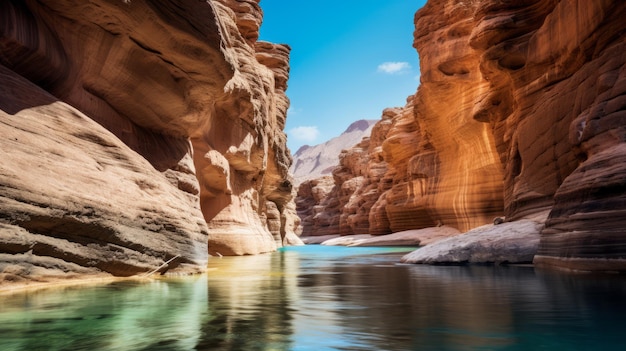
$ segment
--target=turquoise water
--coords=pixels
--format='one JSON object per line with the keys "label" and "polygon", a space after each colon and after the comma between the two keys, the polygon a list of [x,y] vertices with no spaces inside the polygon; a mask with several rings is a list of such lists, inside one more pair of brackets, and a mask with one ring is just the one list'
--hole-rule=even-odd
{"label": "turquoise water", "polygon": [[538,271],[526,266],[429,266],[396,264],[407,248],[349,248],[312,245],[285,249],[270,255],[212,258],[206,275],[189,278],[156,280],[148,282],[128,281],[82,287],[66,287],[20,294],[0,296],[0,350],[455,350],[624,350],[626,323],[626,277],[615,275],[577,275]]}

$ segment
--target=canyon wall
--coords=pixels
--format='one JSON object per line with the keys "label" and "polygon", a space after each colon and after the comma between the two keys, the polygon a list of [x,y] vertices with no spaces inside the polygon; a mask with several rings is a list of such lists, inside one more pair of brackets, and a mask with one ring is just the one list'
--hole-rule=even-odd
{"label": "canyon wall", "polygon": [[283,130],[289,101],[285,94],[289,70],[289,46],[257,41],[262,14],[258,1],[217,0],[205,2],[133,0],[72,1],[3,1],[0,5],[0,138],[0,283],[73,277],[79,274],[132,275],[160,268],[174,272],[203,271],[209,253],[227,255],[255,254],[274,250],[284,242],[298,242],[295,231],[299,224],[293,200],[294,192],[288,172],[291,160]]}
{"label": "canyon wall", "polygon": [[303,222],[305,234],[332,232],[346,234],[363,233],[384,234],[412,228],[446,225],[465,231],[491,222],[502,215],[509,222],[533,220],[541,225],[534,227],[541,239],[534,261],[537,265],[582,270],[626,270],[626,222],[626,165],[623,161],[625,148],[626,36],[626,4],[614,1],[552,0],[503,1],[499,0],[430,0],[415,16],[414,45],[420,55],[421,83],[416,94],[410,97],[405,107],[386,112],[379,124],[386,132],[383,140],[373,132],[366,151],[363,144],[343,153],[341,165],[334,173],[336,184],[327,197],[319,201],[317,213]]}

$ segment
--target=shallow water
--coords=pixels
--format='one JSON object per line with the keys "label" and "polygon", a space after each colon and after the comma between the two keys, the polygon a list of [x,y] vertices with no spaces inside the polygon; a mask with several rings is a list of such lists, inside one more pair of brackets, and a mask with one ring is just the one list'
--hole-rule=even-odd
{"label": "shallow water", "polygon": [[88,287],[67,287],[0,297],[0,350],[601,350],[623,350],[626,325],[626,278],[622,276],[575,275],[535,271],[532,267],[444,266],[401,265],[396,263],[407,249],[330,247],[313,245],[286,249],[271,255],[211,258],[209,274],[199,277],[138,282],[125,281]]}

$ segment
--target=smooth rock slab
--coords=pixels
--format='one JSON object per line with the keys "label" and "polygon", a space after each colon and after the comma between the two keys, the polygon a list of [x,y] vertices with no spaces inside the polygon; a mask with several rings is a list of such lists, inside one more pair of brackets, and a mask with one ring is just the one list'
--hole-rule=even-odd
{"label": "smooth rock slab", "polygon": [[540,234],[543,224],[532,220],[522,220],[498,225],[485,225],[469,231],[465,234],[442,240],[414,251],[404,256],[401,261],[405,263],[442,264],[489,263],[531,263],[538,249]]}
{"label": "smooth rock slab", "polygon": [[360,240],[348,246],[423,246],[461,234],[457,229],[445,226],[433,227],[421,229],[404,231],[386,235],[376,236],[370,239]]}
{"label": "smooth rock slab", "polygon": [[333,239],[340,237],[340,235],[325,235],[321,236],[312,236],[302,237],[300,238],[304,244],[320,244],[328,240]]}
{"label": "smooth rock slab", "polygon": [[335,238],[327,240],[321,243],[321,245],[334,246],[352,246],[365,240],[373,238],[374,236],[367,234],[359,234],[357,235],[350,235],[342,236]]}

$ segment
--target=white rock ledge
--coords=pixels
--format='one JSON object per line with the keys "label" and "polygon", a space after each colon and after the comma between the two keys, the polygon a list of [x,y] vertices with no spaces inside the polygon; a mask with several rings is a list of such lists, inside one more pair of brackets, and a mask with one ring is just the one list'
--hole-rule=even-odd
{"label": "white rock ledge", "polygon": [[438,264],[490,263],[531,263],[537,251],[543,223],[531,220],[523,220],[496,225],[490,224],[473,229],[464,234],[439,241],[420,248],[404,256],[401,261],[405,263]]}

